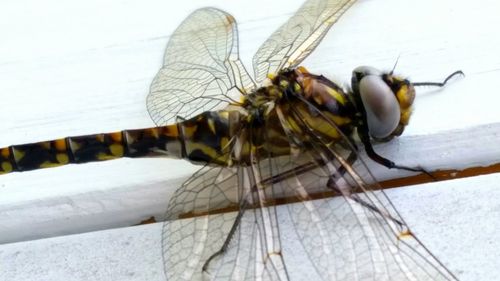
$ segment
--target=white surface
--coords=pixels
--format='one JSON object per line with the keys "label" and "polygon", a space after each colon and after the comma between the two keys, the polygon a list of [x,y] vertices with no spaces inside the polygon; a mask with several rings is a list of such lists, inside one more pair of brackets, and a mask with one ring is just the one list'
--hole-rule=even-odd
{"label": "white surface", "polygon": [[388,190],[387,192],[402,216],[419,239],[461,280],[497,280],[500,273],[498,250],[500,246],[500,206],[497,199],[500,195],[500,173],[489,175],[420,185]]}
{"label": "white surface", "polygon": [[[114,1],[103,4],[99,1],[71,2],[25,0],[0,3],[0,32],[2,39],[0,46],[0,147],[69,136],[151,126],[145,107],[145,98],[152,78],[160,66],[166,42],[177,25],[194,9],[209,5],[222,8],[233,14],[239,23],[241,56],[248,68],[253,54],[270,33],[300,6],[301,1],[254,1],[246,3],[230,1],[183,1],[173,4],[169,1]],[[499,155],[497,142],[500,123],[499,97],[494,84],[500,77],[500,40],[498,33],[500,4],[495,1],[437,1],[360,0],[344,15],[304,64],[310,71],[323,74],[338,81],[349,82],[352,68],[364,63],[390,70],[399,55],[398,71],[417,81],[440,80],[455,69],[462,69],[468,76],[464,79],[458,79],[442,90],[423,89],[417,96],[415,113],[405,135],[394,144],[380,147],[380,152],[402,164],[419,164],[427,168],[458,168],[491,164]],[[168,197],[182,181],[197,168],[184,162],[160,159],[124,160],[66,167],[0,176],[0,242],[9,242],[130,225],[164,211]],[[481,229],[494,222],[485,212],[472,219],[481,222]],[[452,214],[462,214],[459,205],[450,204],[443,219]],[[455,268],[454,272],[471,269],[472,258]],[[374,172],[381,179],[395,176],[377,167]],[[454,228],[456,237],[469,232]]]}
{"label": "white surface", "polygon": [[[421,240],[459,279],[464,281],[487,280],[495,280],[500,272],[498,268],[498,250],[500,246],[500,235],[497,230],[500,226],[500,209],[496,200],[500,194],[498,186],[500,174],[393,189],[386,191],[413,231]],[[0,245],[0,280],[10,281],[27,280],[46,281],[51,280],[122,280],[164,280],[161,258],[160,238],[161,224],[149,225],[102,231],[12,244]],[[284,240],[284,252],[297,250],[293,246],[293,231],[285,224],[282,230],[284,237],[289,238]],[[295,280],[312,280],[309,272],[297,272]],[[302,263],[300,254],[291,256],[294,261]]]}
{"label": "white surface", "polygon": [[131,227],[124,229],[118,229],[68,236],[4,245],[0,245],[0,280],[6,281],[33,280],[43,281],[66,280],[82,281],[99,280],[139,280],[156,281],[165,280],[161,256],[160,238],[161,224],[153,224],[145,226]]}

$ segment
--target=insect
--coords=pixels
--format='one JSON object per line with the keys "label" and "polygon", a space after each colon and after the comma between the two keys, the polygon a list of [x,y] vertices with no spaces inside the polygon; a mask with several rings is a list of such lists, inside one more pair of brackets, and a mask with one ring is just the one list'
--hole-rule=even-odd
{"label": "insect", "polygon": [[405,79],[370,67],[359,67],[353,71],[352,89],[346,90],[322,76],[313,74],[299,65],[320,42],[328,30],[355,1],[351,0],[309,0],[259,48],[253,60],[254,72],[253,79],[239,59],[237,26],[234,17],[218,9],[206,8],[195,11],[177,28],[170,40],[165,53],[164,64],[153,81],[147,101],[148,110],[157,127],[75,137],[0,148],[0,171],[5,173],[125,157],[144,157],[161,156],[183,158],[203,166],[176,191],[168,204],[163,231],[164,266],[168,280],[262,280],[288,280],[293,278],[281,245],[283,232],[279,222],[286,217],[290,220],[301,246],[318,277],[327,280],[357,279],[392,280],[452,280],[456,279],[414,236],[382,191],[374,192],[377,183],[363,164],[355,170],[352,165],[358,158],[354,136],[359,137],[369,157],[386,167],[419,171],[419,169],[398,165],[376,153],[371,144],[375,141],[388,141],[402,133],[409,121],[416,85],[442,86],[458,72],[453,73],[442,83],[412,83]]}

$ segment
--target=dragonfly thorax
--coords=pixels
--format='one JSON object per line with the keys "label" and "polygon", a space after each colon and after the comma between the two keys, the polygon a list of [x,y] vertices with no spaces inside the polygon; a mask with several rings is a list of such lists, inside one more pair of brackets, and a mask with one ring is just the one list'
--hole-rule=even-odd
{"label": "dragonfly thorax", "polygon": [[[408,123],[414,95],[413,87],[409,81],[368,68],[358,68],[354,71],[352,92],[348,92],[324,76],[311,74],[303,66],[295,69],[287,69],[270,78],[270,83],[248,94],[240,105],[234,105],[220,111],[206,112],[179,124],[182,142],[185,149],[183,156],[194,162],[215,163],[219,165],[250,164],[252,152],[262,157],[287,155],[291,153],[290,142],[305,147],[314,142],[320,140],[325,143],[336,143],[344,141],[353,134],[355,126],[359,134],[370,135],[373,139],[385,141],[400,134]],[[232,147],[240,147],[232,152],[225,151]]]}

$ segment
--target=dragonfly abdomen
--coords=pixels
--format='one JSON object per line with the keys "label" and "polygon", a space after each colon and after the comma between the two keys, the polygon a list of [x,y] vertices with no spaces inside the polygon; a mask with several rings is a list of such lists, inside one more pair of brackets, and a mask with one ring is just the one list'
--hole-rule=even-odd
{"label": "dragonfly abdomen", "polygon": [[182,156],[193,163],[205,164],[209,163],[222,166],[231,165],[230,155],[231,143],[232,138],[239,134],[242,124],[241,122],[243,117],[241,113],[237,110],[222,110],[218,111],[208,111],[200,114],[188,120],[183,121],[178,124],[180,138],[183,145]]}
{"label": "dragonfly abdomen", "polygon": [[115,159],[123,157],[149,157],[158,156],[181,157],[181,145],[178,136],[177,124],[168,126],[143,129],[119,131],[117,132],[63,138],[54,140],[11,146],[0,149],[0,174],[18,171],[19,172],[59,166],[73,163],[76,164]]}
{"label": "dragonfly abdomen", "polygon": [[115,159],[125,157],[153,157],[160,156],[174,158],[184,158],[193,162],[202,164],[211,163],[219,165],[229,165],[229,160],[226,151],[229,147],[230,138],[240,126],[241,116],[238,111],[214,111],[202,113],[192,118],[172,125],[142,129],[131,130],[63,138],[54,140],[11,146],[0,149],[0,174],[26,171],[59,166],[69,164],[77,164]]}

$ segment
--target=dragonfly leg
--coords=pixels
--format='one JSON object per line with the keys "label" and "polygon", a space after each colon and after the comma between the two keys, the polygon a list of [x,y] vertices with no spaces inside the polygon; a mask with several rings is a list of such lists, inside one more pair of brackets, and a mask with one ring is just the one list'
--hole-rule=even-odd
{"label": "dragonfly leg", "polygon": [[[280,173],[271,177],[264,179],[261,183],[265,186],[274,184],[282,181],[297,175],[299,175],[314,169],[318,167],[317,166],[316,162],[311,161],[301,165],[294,168]],[[252,188],[254,189],[257,187],[255,186]]]}
{"label": "dragonfly leg", "polygon": [[429,176],[430,178],[435,179],[435,178],[430,172],[419,166],[413,167],[406,166],[397,164],[390,160],[376,153],[370,141],[369,140],[365,140],[361,139],[365,147],[365,150],[369,158],[378,163],[390,169],[397,169],[415,172],[418,172],[423,173]]}
{"label": "dragonfly leg", "polygon": [[209,257],[205,262],[201,270],[205,273],[207,273],[208,268],[213,259],[227,251],[227,250],[232,239],[237,230],[245,211],[248,204],[248,200],[243,200],[243,204],[242,204],[237,216],[224,242],[224,243],[220,249]]}
{"label": "dragonfly leg", "polygon": [[[336,182],[347,172],[346,168],[344,166],[340,166],[335,174],[331,175],[327,183],[327,187],[332,190],[341,194],[342,195],[351,199],[355,202],[368,209],[378,214],[391,220],[397,224],[402,225],[404,224],[395,218],[384,212],[375,206],[365,201],[358,196],[358,194],[352,192],[352,189],[348,189],[339,187]],[[357,153],[351,152],[346,160],[347,164],[352,165],[357,159]]]}
{"label": "dragonfly leg", "polygon": [[352,193],[351,190],[346,190],[345,188],[341,188],[336,184],[336,180],[333,175],[327,183],[328,185],[327,187],[337,192],[350,199],[373,212],[378,214],[383,217],[387,218],[391,220],[395,223],[399,225],[403,225],[403,223],[397,219],[382,211],[378,208],[370,203],[365,201],[359,197],[356,193]]}
{"label": "dragonfly leg", "polygon": [[[329,182],[333,178],[336,180],[341,178],[347,171],[344,165],[340,165],[340,166],[337,170],[337,172],[330,177]],[[353,152],[351,152],[347,158],[345,160],[348,165],[352,165],[357,159],[357,153]]]}
{"label": "dragonfly leg", "polygon": [[[234,237],[242,223],[243,216],[247,209],[255,209],[260,207],[261,209],[260,216],[266,212],[262,208],[269,207],[264,204],[253,204],[252,202],[260,201],[261,198],[256,198],[252,201],[250,201],[252,196],[262,192],[262,184],[265,182],[273,183],[274,177],[272,177],[261,181],[258,185],[257,183],[253,184],[249,192],[242,197],[239,211],[230,230],[229,231],[223,244],[219,250],[211,255],[205,262],[202,268],[202,273],[210,275],[209,268],[214,259],[227,252]],[[281,251],[278,246],[278,251],[274,246],[274,242],[270,245],[264,245],[266,249],[270,249],[272,250],[267,250],[265,259],[272,264],[272,267],[276,269],[276,274],[280,276],[278,280],[288,280],[285,266],[281,255]],[[276,225],[276,222],[272,222],[264,220],[259,227],[259,231],[266,233],[273,230],[267,229],[272,225]],[[303,167],[299,167],[301,172],[304,169],[310,169],[308,164]]]}
{"label": "dragonfly leg", "polygon": [[379,164],[384,166],[390,169],[397,169],[409,171],[414,172],[418,172],[423,173],[429,176],[430,178],[435,179],[433,175],[429,172],[420,166],[412,167],[401,165],[399,165],[375,152],[371,142],[371,139],[368,132],[368,128],[366,124],[366,120],[358,129],[358,135],[360,139],[363,144],[368,157]]}

